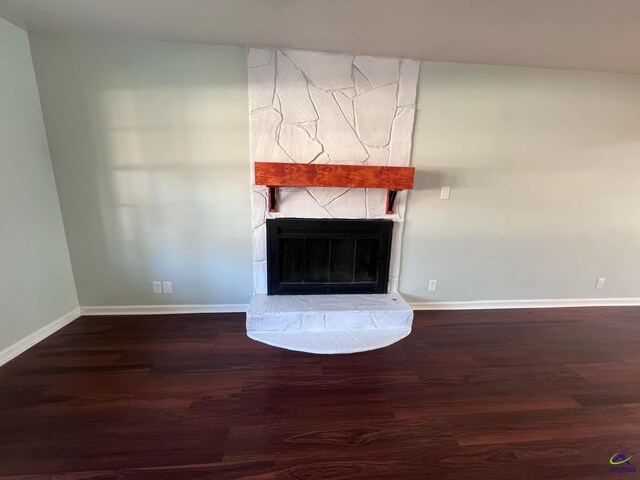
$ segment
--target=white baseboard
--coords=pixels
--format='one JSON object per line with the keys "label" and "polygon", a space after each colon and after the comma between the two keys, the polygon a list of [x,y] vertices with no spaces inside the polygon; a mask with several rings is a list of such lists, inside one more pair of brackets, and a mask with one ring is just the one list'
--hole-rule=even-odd
{"label": "white baseboard", "polygon": [[[530,299],[459,301],[445,302],[408,302],[414,310],[465,310],[544,308],[582,307],[615,306],[640,306],[640,298],[594,298],[590,299]],[[173,314],[206,313],[243,313],[247,311],[248,304],[211,304],[207,305],[142,305],[120,306],[81,306],[82,315],[93,315],[97,316],[114,315],[150,315]]]}
{"label": "white baseboard", "polygon": [[213,304],[209,305],[142,305],[120,306],[84,306],[80,308],[83,315],[142,315],[165,314],[213,313],[224,313],[247,312],[248,304]]}
{"label": "white baseboard", "polygon": [[532,299],[498,300],[460,301],[446,302],[409,302],[410,306],[415,310],[453,310],[516,309],[539,308],[593,307],[612,306],[640,306],[640,298],[591,298],[589,299]]}
{"label": "white baseboard", "polygon": [[81,316],[81,308],[76,308],[55,320],[1,351],[0,352],[0,366],[6,363],[44,339]]}

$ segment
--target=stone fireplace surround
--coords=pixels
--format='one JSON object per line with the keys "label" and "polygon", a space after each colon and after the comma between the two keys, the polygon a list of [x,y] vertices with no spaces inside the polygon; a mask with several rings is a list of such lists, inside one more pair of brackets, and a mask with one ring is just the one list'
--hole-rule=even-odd
{"label": "stone fireplace surround", "polygon": [[[393,166],[409,166],[410,162],[419,62],[415,60],[252,47],[248,49],[253,244],[254,296],[247,314],[247,329],[249,337],[280,347],[317,353],[346,353],[379,348],[410,334],[413,312],[397,292],[402,238],[407,191],[399,192],[394,215],[385,213],[386,190],[380,189],[305,187],[284,187],[279,189],[279,212],[268,213],[266,187],[254,185],[253,162],[281,162]],[[267,296],[266,218],[301,218],[392,219],[394,223],[389,274],[388,295],[295,295]]]}

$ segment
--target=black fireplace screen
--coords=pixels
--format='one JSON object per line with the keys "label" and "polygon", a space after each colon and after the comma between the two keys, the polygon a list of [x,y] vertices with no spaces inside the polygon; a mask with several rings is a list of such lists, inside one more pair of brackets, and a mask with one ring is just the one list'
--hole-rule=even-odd
{"label": "black fireplace screen", "polygon": [[363,293],[386,293],[387,289],[393,221],[388,220],[297,219],[267,219],[267,247],[268,295],[292,294]]}

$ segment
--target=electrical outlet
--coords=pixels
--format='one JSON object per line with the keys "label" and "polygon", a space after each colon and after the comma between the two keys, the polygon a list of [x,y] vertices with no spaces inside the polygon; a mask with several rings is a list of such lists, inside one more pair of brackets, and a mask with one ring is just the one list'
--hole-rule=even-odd
{"label": "electrical outlet", "polygon": [[436,291],[437,289],[438,280],[429,280],[428,287],[428,291]]}
{"label": "electrical outlet", "polygon": [[597,280],[595,287],[597,289],[602,289],[605,287],[606,279],[605,277],[599,277]]}
{"label": "electrical outlet", "polygon": [[165,294],[172,294],[172,282],[162,282],[162,292]]}
{"label": "electrical outlet", "polygon": [[440,199],[444,200],[448,200],[450,197],[450,193],[451,187],[449,186],[443,186],[441,189]]}
{"label": "electrical outlet", "polygon": [[153,293],[155,294],[159,294],[163,293],[162,290],[162,286],[161,282],[153,281],[155,282],[152,282]]}

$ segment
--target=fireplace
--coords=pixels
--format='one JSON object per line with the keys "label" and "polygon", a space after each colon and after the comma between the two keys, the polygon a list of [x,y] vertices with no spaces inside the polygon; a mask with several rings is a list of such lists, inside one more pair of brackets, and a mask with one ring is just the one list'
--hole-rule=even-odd
{"label": "fireplace", "polygon": [[402,238],[409,191],[413,188],[415,170],[411,165],[411,149],[420,62],[416,60],[250,47],[248,51],[249,109],[250,130],[253,276],[254,293],[247,311],[247,335],[266,344],[298,351],[327,354],[359,352],[387,346],[405,337],[411,330],[413,311],[398,292]]}
{"label": "fireplace", "polygon": [[269,295],[335,294],[376,294],[387,293],[393,221],[387,220],[302,219],[289,218],[285,219],[267,219],[267,275]]}

